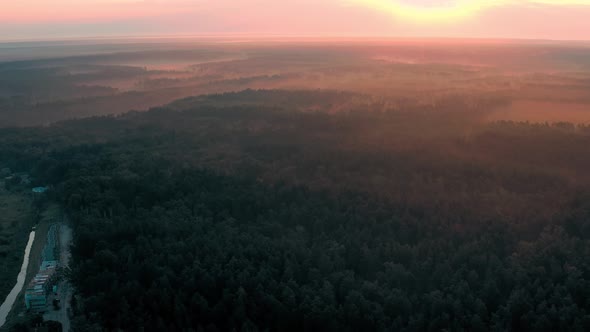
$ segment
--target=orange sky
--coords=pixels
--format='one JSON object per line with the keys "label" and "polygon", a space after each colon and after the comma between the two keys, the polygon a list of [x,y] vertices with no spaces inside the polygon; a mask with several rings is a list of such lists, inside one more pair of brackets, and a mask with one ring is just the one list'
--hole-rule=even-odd
{"label": "orange sky", "polygon": [[241,34],[325,36],[382,36],[405,37],[411,36],[564,39],[590,39],[590,0],[284,0],[280,1],[274,0],[19,0],[0,3],[0,40],[88,37],[180,35]]}

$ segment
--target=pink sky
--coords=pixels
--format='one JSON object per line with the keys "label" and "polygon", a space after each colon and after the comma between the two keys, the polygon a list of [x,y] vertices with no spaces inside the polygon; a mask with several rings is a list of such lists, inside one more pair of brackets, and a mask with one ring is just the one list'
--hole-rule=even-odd
{"label": "pink sky", "polygon": [[[318,36],[378,36],[409,37],[413,36],[563,39],[590,39],[590,0],[356,0],[81,0],[19,0],[0,3],[0,40],[94,37],[177,35],[244,34]],[[421,13],[440,12],[444,20],[423,18]],[[453,15],[453,12],[466,12],[461,15]]]}

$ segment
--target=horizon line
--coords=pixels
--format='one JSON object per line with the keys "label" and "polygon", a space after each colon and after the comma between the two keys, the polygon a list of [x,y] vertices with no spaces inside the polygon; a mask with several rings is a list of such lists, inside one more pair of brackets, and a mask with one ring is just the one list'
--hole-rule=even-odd
{"label": "horizon line", "polygon": [[301,39],[309,41],[345,40],[354,41],[370,40],[374,41],[399,40],[452,40],[475,41],[514,41],[537,42],[556,42],[589,43],[590,39],[571,39],[539,38],[488,36],[483,36],[479,37],[475,36],[464,37],[460,36],[430,36],[418,35],[414,36],[392,35],[354,35],[336,34],[332,35],[274,34],[248,33],[219,33],[217,34],[181,34],[173,35],[169,34],[161,35],[127,35],[105,36],[100,35],[80,37],[52,37],[28,38],[0,39],[0,44],[17,43],[25,43],[48,42],[48,43],[69,42],[117,41],[150,40],[172,40],[176,39],[185,40],[199,38],[207,39],[209,41],[233,39],[237,39],[236,42],[261,41],[269,41],[280,42],[279,38],[291,40]]}

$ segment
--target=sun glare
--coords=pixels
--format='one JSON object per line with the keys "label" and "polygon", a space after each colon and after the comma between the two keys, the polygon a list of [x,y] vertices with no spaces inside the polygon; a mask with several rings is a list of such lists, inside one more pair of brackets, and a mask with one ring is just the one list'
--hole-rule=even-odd
{"label": "sun glare", "polygon": [[482,10],[491,6],[497,5],[506,2],[503,0],[471,0],[437,1],[431,1],[425,4],[423,0],[421,4],[413,4],[408,1],[394,0],[352,0],[358,4],[365,6],[384,12],[390,13],[395,16],[404,19],[420,22],[436,22],[453,21],[460,19],[471,17]]}
{"label": "sun glare", "polygon": [[454,22],[461,19],[472,17],[482,11],[491,7],[526,5],[546,5],[555,6],[562,5],[585,6],[590,6],[590,0],[418,0],[414,1],[410,0],[348,0],[353,3],[391,14],[398,18],[416,22]]}

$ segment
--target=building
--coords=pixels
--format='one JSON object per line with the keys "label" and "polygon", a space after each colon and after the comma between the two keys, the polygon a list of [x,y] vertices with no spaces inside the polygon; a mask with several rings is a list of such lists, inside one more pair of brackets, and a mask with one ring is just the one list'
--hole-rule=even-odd
{"label": "building", "polygon": [[58,264],[58,226],[54,224],[49,227],[47,235],[47,241],[42,252],[42,262],[40,266],[39,271],[35,277],[29,283],[25,291],[25,304],[27,309],[36,312],[43,312],[47,310],[48,301],[49,295],[57,290],[54,286],[57,284],[57,276],[56,272]]}
{"label": "building", "polygon": [[36,188],[32,188],[32,192],[38,194],[44,193],[46,192],[48,188],[46,187],[34,187]]}
{"label": "building", "polygon": [[57,261],[43,261],[41,265],[39,273],[31,280],[25,291],[25,304],[28,310],[39,312],[46,311],[48,295],[53,289],[52,285],[54,284],[54,277],[57,266]]}

